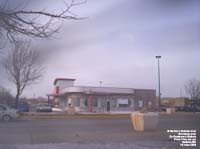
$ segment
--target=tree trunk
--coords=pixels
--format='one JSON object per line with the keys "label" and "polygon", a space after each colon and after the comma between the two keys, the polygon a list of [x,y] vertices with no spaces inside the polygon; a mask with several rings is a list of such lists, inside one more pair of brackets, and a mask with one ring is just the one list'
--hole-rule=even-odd
{"label": "tree trunk", "polygon": [[19,93],[17,93],[15,100],[15,107],[17,110],[18,106],[19,96]]}

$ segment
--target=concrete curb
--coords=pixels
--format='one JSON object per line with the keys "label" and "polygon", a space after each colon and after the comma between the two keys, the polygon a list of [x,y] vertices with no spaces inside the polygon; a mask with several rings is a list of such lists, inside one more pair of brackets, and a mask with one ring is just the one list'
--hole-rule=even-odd
{"label": "concrete curb", "polygon": [[[130,114],[77,114],[73,115],[61,114],[53,114],[55,115],[49,114],[40,114],[42,115],[34,114],[23,114],[25,115],[21,115],[20,118],[25,119],[29,118],[34,119],[57,119],[62,118],[60,119],[65,118],[94,118],[92,119],[101,118],[105,119],[108,118],[106,119],[117,118],[130,118]],[[178,117],[188,116],[195,117],[200,117],[200,113],[192,114],[194,113],[185,113],[179,114],[181,113],[177,114],[177,113],[172,114],[168,114],[162,113],[158,115],[161,115],[159,116],[167,117],[171,116]]]}
{"label": "concrete curb", "polygon": [[128,118],[131,116],[129,115],[114,115],[116,116],[110,115],[34,115],[30,116],[21,116],[19,117],[23,119],[24,118],[39,119],[57,119],[70,118],[74,118],[72,119],[77,118],[81,118],[86,119],[84,118],[88,119],[86,118],[94,119],[99,118],[97,119],[101,118],[103,119],[118,118]]}
{"label": "concrete curb", "polygon": [[191,113],[185,114],[187,113],[182,114],[178,114],[174,113],[175,114],[160,114],[158,115],[165,116],[181,116],[179,117],[187,116],[196,117],[200,117],[200,113],[196,113],[196,114]]}

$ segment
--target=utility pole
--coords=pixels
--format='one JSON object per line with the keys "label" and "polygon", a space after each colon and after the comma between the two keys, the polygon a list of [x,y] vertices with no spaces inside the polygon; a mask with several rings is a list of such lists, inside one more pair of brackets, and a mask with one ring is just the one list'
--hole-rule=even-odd
{"label": "utility pole", "polygon": [[160,112],[161,109],[161,99],[160,86],[160,69],[159,58],[160,60],[161,56],[156,56],[156,57],[158,60],[158,88],[159,92],[158,99],[159,97],[158,106]]}

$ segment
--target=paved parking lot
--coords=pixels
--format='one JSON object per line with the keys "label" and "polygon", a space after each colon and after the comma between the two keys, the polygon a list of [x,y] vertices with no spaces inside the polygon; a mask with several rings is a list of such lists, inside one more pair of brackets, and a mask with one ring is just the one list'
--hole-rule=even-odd
{"label": "paved parking lot", "polygon": [[32,144],[30,145],[37,144],[60,143],[81,144],[91,144],[89,145],[97,144],[104,145],[106,144],[117,145],[121,144],[121,146],[126,145],[131,146],[139,146],[143,148],[147,147],[154,148],[174,148],[178,147],[178,143],[174,142],[168,138],[169,134],[165,131],[168,129],[195,129],[199,134],[200,130],[200,115],[191,115],[171,116],[165,115],[160,117],[160,123],[157,131],[137,132],[133,130],[130,118],[91,118],[80,118],[46,119],[30,119],[20,120],[13,122],[0,122],[0,147],[5,147],[5,144]]}

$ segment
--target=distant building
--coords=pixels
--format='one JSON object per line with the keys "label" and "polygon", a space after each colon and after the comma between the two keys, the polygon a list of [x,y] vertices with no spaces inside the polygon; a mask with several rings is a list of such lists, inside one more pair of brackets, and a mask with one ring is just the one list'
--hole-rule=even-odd
{"label": "distant building", "polygon": [[156,90],[152,89],[136,89],[130,88],[108,87],[104,87],[82,86],[74,86],[74,83],[75,79],[60,78],[56,78],[54,82],[54,88],[55,86],[54,93],[52,94],[47,94],[49,102],[53,104],[53,105],[64,109],[68,107],[75,107],[79,109],[80,111],[91,112],[117,111],[131,111],[138,110],[144,107],[150,108],[155,108],[156,96]]}
{"label": "distant building", "polygon": [[184,106],[188,104],[189,100],[189,98],[183,97],[170,98],[164,97],[166,98],[162,98],[161,101],[161,105],[164,105],[170,107],[180,106]]}
{"label": "distant building", "polygon": [[31,105],[37,104],[40,103],[48,103],[48,99],[46,98],[39,97],[35,98],[31,98],[25,99],[27,98],[23,99],[20,99],[20,102],[25,102]]}

